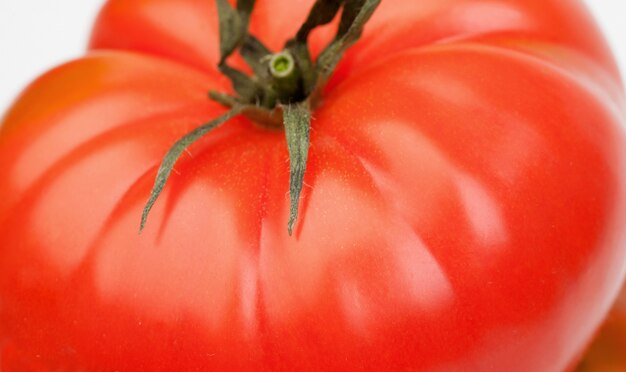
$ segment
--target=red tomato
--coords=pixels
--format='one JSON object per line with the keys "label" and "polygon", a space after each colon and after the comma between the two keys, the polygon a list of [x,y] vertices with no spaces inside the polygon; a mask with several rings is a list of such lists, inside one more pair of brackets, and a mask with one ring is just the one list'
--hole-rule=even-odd
{"label": "red tomato", "polygon": [[626,355],[624,352],[626,349],[626,287],[624,287],[617,302],[614,306],[588,351],[586,353],[582,361],[576,370],[578,372],[621,372],[626,371]]}
{"label": "red tomato", "polygon": [[[626,263],[626,146],[620,123],[624,122],[624,97],[615,63],[588,12],[580,2],[557,0],[384,0],[358,44],[349,51],[326,90],[323,105],[314,112],[310,154],[298,224],[293,237],[287,235],[289,169],[287,149],[282,131],[262,129],[244,118],[234,119],[194,144],[179,161],[141,236],[137,230],[161,158],[172,144],[191,129],[223,113],[225,109],[205,97],[208,90],[230,90],[228,81],[217,74],[218,34],[213,0],[110,0],[97,20],[88,55],[48,72],[26,90],[4,118],[0,135],[0,366],[3,371],[58,370],[315,370],[558,371],[572,366],[609,309],[621,285]],[[251,31],[276,51],[297,30],[314,1],[259,0],[251,21]],[[314,53],[329,40],[332,27],[313,34]]]}

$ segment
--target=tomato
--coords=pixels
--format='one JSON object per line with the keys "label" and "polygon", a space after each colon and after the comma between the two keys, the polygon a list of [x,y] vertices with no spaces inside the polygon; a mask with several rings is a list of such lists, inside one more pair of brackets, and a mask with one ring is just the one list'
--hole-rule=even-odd
{"label": "tomato", "polygon": [[[626,143],[623,132],[624,94],[612,56],[584,5],[575,0],[384,0],[359,41],[347,54],[324,91],[323,102],[313,113],[310,151],[298,222],[292,237],[286,228],[289,211],[289,165],[284,133],[238,116],[192,145],[180,159],[143,232],[138,234],[140,217],[163,155],[182,135],[226,111],[206,97],[208,90],[230,91],[229,81],[218,73],[218,23],[213,0],[108,0],[96,21],[87,55],[50,71],[28,87],[4,117],[0,135],[0,367],[4,371],[57,370],[298,370],[559,371],[573,366],[608,311],[621,286],[626,260]],[[258,0],[251,21],[251,31],[275,51],[298,29],[314,1]],[[330,26],[315,31],[310,44],[315,55],[335,31]]]}
{"label": "tomato", "polygon": [[624,287],[618,299],[594,340],[591,346],[587,351],[582,361],[576,370],[578,372],[589,372],[593,371],[610,372],[620,372],[626,370],[626,355],[623,354],[626,349],[626,287]]}

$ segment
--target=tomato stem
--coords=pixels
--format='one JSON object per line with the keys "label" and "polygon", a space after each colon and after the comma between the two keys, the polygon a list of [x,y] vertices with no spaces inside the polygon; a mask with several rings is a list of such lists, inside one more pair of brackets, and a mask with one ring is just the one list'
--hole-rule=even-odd
{"label": "tomato stem", "polygon": [[[178,141],[166,154],[159,169],[152,192],[143,212],[140,231],[144,228],[149,212],[163,189],[176,162],[186,147],[214,128],[235,116],[242,114],[266,127],[284,128],[290,159],[290,212],[287,231],[292,234],[297,221],[301,191],[303,186],[310,142],[311,111],[319,102],[321,91],[345,53],[360,37],[366,24],[382,0],[317,0],[307,18],[295,36],[286,43],[282,51],[275,54],[247,31],[255,0],[238,0],[235,8],[228,0],[216,0],[220,32],[220,57],[218,68],[231,82],[236,95],[230,95],[219,92],[209,92],[209,98],[231,109],[228,113],[194,130]],[[335,37],[314,62],[311,57],[308,45],[308,37],[315,28],[330,23],[343,8],[340,23]],[[255,74],[250,76],[239,70],[228,65],[227,60],[237,50]]]}
{"label": "tomato stem", "polygon": [[300,69],[296,64],[292,54],[287,50],[285,50],[272,56],[269,62],[269,69],[274,83],[273,87],[277,94],[277,97],[280,102],[288,103],[301,101],[305,98],[302,86]]}

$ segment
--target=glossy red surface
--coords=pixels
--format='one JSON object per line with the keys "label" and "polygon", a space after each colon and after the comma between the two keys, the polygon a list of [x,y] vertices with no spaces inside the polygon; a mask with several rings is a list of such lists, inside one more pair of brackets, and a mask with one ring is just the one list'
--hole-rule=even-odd
{"label": "glossy red surface", "polygon": [[[310,159],[295,237],[287,236],[288,192],[288,157],[283,132],[261,129],[243,118],[232,120],[191,147],[178,164],[142,235],[137,227],[162,155],[180,136],[224,111],[205,97],[208,89],[229,90],[226,79],[217,75],[217,21],[212,0],[110,0],[97,20],[88,55],[49,72],[31,85],[5,116],[0,131],[0,321],[0,366],[3,371],[56,370],[393,370],[560,371],[572,365],[602,320],[621,285],[625,268],[626,150],[623,132],[624,96],[612,57],[585,8],[575,0],[384,0],[359,43],[347,55],[326,90],[324,103],[314,114]],[[251,23],[252,31],[276,50],[301,24],[313,0],[259,0]],[[328,27],[313,34],[312,49],[317,52],[333,31]]]}

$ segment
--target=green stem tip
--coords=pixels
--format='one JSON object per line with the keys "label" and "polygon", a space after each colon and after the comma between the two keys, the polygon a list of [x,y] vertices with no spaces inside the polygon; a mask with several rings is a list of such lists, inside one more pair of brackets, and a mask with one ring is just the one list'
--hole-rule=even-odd
{"label": "green stem tip", "polygon": [[274,80],[273,87],[277,95],[279,102],[284,103],[288,103],[300,101],[305,97],[303,90],[302,75],[291,53],[287,50],[272,55],[269,64],[270,74]]}
{"label": "green stem tip", "polygon": [[290,52],[288,51],[283,51],[272,56],[269,65],[272,76],[278,79],[282,79],[288,77],[294,73],[295,68],[295,62]]}

